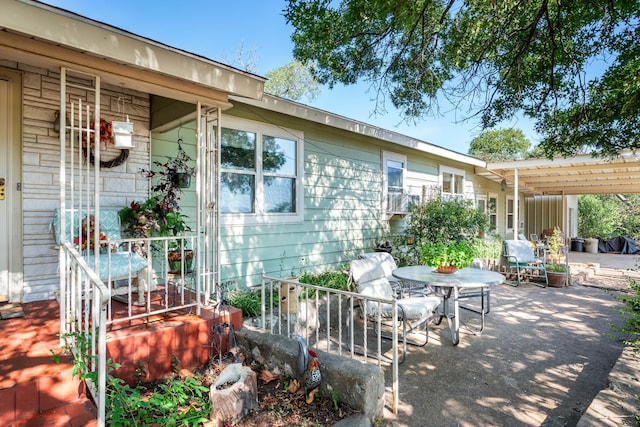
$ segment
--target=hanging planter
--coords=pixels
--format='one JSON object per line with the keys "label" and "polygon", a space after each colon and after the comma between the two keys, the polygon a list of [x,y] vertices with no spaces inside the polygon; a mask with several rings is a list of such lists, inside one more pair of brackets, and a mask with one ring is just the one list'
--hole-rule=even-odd
{"label": "hanging planter", "polygon": [[176,172],[175,176],[176,182],[180,188],[189,188],[191,183],[191,175],[193,175],[189,172]]}

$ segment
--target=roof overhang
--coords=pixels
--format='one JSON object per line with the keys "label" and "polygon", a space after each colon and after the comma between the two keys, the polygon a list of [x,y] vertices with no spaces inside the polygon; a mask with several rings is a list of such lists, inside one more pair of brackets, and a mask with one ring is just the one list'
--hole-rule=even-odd
{"label": "roof overhang", "polygon": [[45,4],[29,0],[16,1],[2,1],[2,13],[0,17],[0,58],[48,68],[63,66],[85,72],[101,75],[106,83],[192,103],[203,102],[228,104],[228,94],[235,94],[258,100],[262,95],[265,79],[210,60],[136,35]]}
{"label": "roof overhang", "polygon": [[455,161],[476,167],[486,165],[483,160],[428,143],[399,133],[362,122],[293,101],[265,93],[260,101],[235,96],[231,96],[230,100],[305,120],[313,122],[391,143]]}
{"label": "roof overhang", "polygon": [[582,155],[571,157],[555,159],[532,159],[487,163],[485,167],[476,167],[476,173],[496,182],[505,181],[508,187],[513,187],[517,176],[519,192],[526,195],[569,195],[592,194],[623,194],[640,193],[640,155],[630,151],[623,151],[618,157],[610,158],[594,157],[590,155]]}

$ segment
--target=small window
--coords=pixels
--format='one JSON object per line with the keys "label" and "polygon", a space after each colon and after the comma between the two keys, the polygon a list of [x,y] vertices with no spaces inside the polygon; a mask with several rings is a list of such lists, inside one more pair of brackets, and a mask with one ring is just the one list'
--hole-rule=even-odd
{"label": "small window", "polygon": [[496,194],[489,194],[487,209],[488,209],[489,221],[490,229],[493,231],[497,230],[497,220],[498,214],[497,203],[498,199]]}
{"label": "small window", "polygon": [[386,213],[407,213],[409,208],[409,204],[405,189],[406,163],[406,156],[388,152],[383,152],[383,199]]}
{"label": "small window", "polygon": [[440,166],[440,176],[442,192],[444,199],[453,197],[462,199],[464,196],[464,190],[465,174],[463,170],[462,170]]}
{"label": "small window", "polygon": [[513,232],[515,224],[515,215],[514,208],[515,210],[514,200],[512,196],[507,196],[506,201],[506,228],[508,232]]}

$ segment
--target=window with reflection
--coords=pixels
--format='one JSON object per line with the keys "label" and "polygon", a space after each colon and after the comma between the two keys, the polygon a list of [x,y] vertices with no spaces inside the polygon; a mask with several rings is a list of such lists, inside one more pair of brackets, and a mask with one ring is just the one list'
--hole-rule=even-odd
{"label": "window with reflection", "polygon": [[465,175],[463,170],[461,170],[440,166],[441,171],[440,176],[442,192],[445,199],[453,197],[458,198],[464,198],[464,185]]}
{"label": "window with reflection", "polygon": [[302,137],[301,133],[261,123],[233,118],[223,119],[223,126],[221,130],[221,157],[220,208],[224,218],[231,222],[242,214],[242,223],[250,223],[252,219],[258,220],[261,216],[300,215],[302,171],[300,166]]}

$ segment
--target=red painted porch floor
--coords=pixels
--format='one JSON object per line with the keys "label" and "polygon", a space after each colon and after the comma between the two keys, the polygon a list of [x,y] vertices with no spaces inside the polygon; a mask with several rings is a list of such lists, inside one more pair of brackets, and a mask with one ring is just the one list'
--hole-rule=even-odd
{"label": "red painted porch floor", "polygon": [[[24,317],[0,320],[0,425],[9,427],[44,426],[95,426],[96,408],[84,392],[82,384],[72,376],[72,357],[62,355],[59,363],[53,360],[52,353],[61,354],[59,343],[59,304],[55,301],[42,301],[23,304]],[[135,368],[141,368],[145,375],[143,381],[169,375],[175,367],[175,357],[179,362],[179,368],[191,368],[205,363],[212,355],[212,323],[232,323],[235,328],[241,328],[242,318],[240,313],[232,309],[231,314],[214,312],[204,312],[201,317],[190,314],[175,314],[169,317],[157,316],[151,318],[114,324],[108,331],[107,357],[123,365],[115,375],[133,383]],[[114,303],[114,319],[118,310],[126,310],[126,305]]]}

